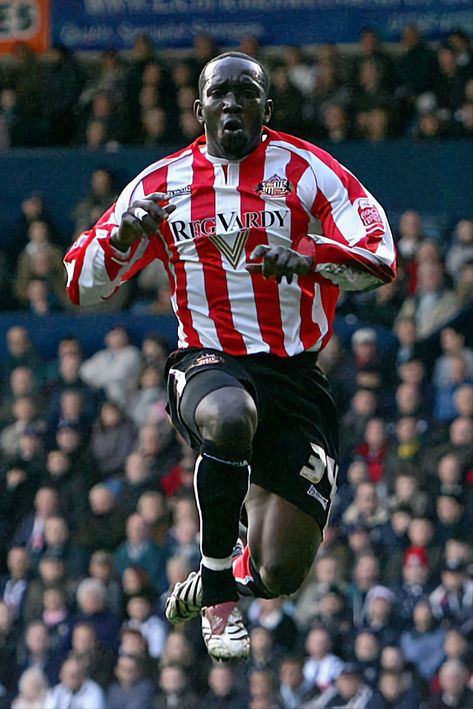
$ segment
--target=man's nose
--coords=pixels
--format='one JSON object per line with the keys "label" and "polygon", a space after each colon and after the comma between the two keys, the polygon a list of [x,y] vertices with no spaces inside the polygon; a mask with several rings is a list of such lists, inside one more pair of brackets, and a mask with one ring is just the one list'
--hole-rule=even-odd
{"label": "man's nose", "polygon": [[229,92],[225,95],[223,105],[223,109],[227,111],[237,110],[241,110],[241,106],[236,96],[233,92]]}

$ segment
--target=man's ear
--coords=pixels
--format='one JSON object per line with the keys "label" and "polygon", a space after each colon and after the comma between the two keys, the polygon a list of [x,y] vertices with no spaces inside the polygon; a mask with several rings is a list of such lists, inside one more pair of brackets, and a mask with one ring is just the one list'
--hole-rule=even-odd
{"label": "man's ear", "polygon": [[203,124],[204,121],[202,104],[200,100],[201,99],[196,99],[194,103],[193,109],[199,123]]}
{"label": "man's ear", "polygon": [[271,99],[267,99],[265,103],[264,119],[263,120],[266,126],[269,122],[271,118],[273,109],[273,103]]}

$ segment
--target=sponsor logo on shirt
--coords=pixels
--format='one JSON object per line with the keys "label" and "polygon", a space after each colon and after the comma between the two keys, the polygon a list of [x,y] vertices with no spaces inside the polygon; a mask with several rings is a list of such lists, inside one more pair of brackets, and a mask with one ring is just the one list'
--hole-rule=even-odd
{"label": "sponsor logo on shirt", "polygon": [[291,186],[288,179],[283,178],[276,174],[258,184],[256,191],[261,194],[270,197],[281,197],[291,192]]}
{"label": "sponsor logo on shirt", "polygon": [[172,190],[167,190],[167,193],[170,198],[186,194],[190,194],[191,192],[191,185],[187,185],[187,186],[180,188]]}
{"label": "sponsor logo on shirt", "polygon": [[228,234],[233,234],[238,231],[253,228],[283,228],[288,226],[288,219],[289,209],[274,210],[247,212],[241,214],[236,211],[218,213],[214,216],[188,221],[170,218],[168,223],[176,242],[193,239],[204,236],[210,237],[216,235],[224,236]]}

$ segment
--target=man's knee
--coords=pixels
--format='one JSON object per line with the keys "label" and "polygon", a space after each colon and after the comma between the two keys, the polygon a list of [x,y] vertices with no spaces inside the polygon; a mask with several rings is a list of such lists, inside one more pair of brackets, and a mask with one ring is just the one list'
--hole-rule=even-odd
{"label": "man's knee", "polygon": [[303,563],[296,560],[284,561],[285,560],[270,560],[259,569],[260,576],[266,588],[272,593],[278,596],[289,595],[295,592],[300,588],[310,569],[311,564]]}
{"label": "man's knee", "polygon": [[257,425],[257,412],[255,402],[245,389],[234,387],[225,387],[216,390],[205,396],[196,408],[195,420],[203,439],[212,441],[215,445],[227,449],[250,448]]}

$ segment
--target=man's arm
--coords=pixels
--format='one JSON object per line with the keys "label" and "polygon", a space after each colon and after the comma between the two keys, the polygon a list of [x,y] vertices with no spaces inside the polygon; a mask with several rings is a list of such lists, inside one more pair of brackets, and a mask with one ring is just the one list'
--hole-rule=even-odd
{"label": "man's arm", "polygon": [[389,224],[383,208],[354,175],[329,154],[318,148],[312,147],[309,162],[313,175],[313,189],[308,206],[313,216],[320,221],[323,234],[303,237],[296,250],[312,255],[316,272],[347,290],[367,290],[391,281],[395,276],[395,249]]}
{"label": "man's arm", "polygon": [[167,199],[167,194],[156,192],[144,197],[140,183],[138,188],[132,192],[126,189],[119,198],[99,220],[93,228],[80,235],[65,256],[64,262],[67,274],[66,290],[72,302],[77,305],[93,305],[109,298],[121,284],[153,260],[158,257],[162,241],[153,237],[159,230],[160,225],[175,208],[173,204],[163,207],[158,203]]}
{"label": "man's arm", "polygon": [[308,166],[298,185],[298,195],[305,209],[321,222],[323,235],[302,235],[293,250],[279,247],[258,246],[252,254],[252,259],[262,259],[261,263],[248,265],[248,270],[259,271],[266,277],[275,276],[279,281],[284,276],[290,281],[294,275],[306,275],[312,272],[319,281],[327,279],[343,290],[370,290],[391,281],[395,275],[395,251],[391,232],[384,210],[375,199],[351,173],[326,152],[311,146],[311,150],[304,153]]}

